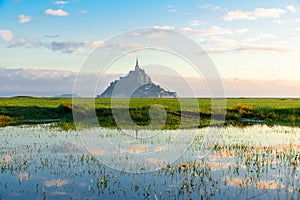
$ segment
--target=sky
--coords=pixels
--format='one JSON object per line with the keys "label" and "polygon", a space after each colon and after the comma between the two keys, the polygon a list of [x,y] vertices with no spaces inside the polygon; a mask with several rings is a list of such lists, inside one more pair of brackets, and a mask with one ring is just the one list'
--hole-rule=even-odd
{"label": "sky", "polygon": [[[224,84],[225,94],[229,97],[265,97],[300,97],[300,68],[299,64],[300,48],[300,0],[245,0],[241,1],[231,0],[217,0],[213,1],[195,0],[178,1],[172,0],[131,1],[89,0],[68,0],[64,1],[46,0],[0,0],[0,96],[30,95],[41,96],[50,96],[63,93],[72,93],[76,73],[80,71],[82,66],[92,52],[97,48],[101,48],[106,41],[113,37],[128,31],[144,28],[154,28],[158,30],[168,30],[175,31],[191,39],[204,49],[214,64]],[[204,92],[203,84],[198,85],[204,77],[197,77],[193,71],[177,60],[164,57],[160,61],[167,60],[169,66],[174,66],[180,76],[184,77],[195,90],[195,94],[188,93],[186,89],[173,77],[160,74],[153,78],[159,84],[172,88],[183,97],[195,96],[205,96],[209,94]],[[115,64],[115,70],[109,70],[105,76],[104,81],[98,88],[97,92],[104,90],[111,81],[120,75],[124,75],[135,66],[135,57],[138,56],[142,67],[156,57],[152,56],[144,52],[137,52]]]}

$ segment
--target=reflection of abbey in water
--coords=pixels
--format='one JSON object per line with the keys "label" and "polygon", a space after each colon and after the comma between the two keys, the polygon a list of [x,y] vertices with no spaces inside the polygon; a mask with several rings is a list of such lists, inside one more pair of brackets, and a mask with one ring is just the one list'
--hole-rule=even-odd
{"label": "reflection of abbey in water", "polygon": [[136,61],[135,71],[130,71],[128,75],[124,77],[120,77],[120,80],[116,80],[110,83],[109,87],[101,94],[97,97],[104,98],[109,98],[113,97],[122,98],[122,97],[127,98],[132,98],[130,97],[137,98],[175,98],[177,97],[176,92],[167,91],[159,86],[152,83],[151,78],[146,74],[144,70],[140,68],[138,62],[138,58]]}

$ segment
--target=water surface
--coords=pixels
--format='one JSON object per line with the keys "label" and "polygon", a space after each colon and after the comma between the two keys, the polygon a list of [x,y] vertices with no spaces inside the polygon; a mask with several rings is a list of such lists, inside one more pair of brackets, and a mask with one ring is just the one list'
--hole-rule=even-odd
{"label": "water surface", "polygon": [[[0,129],[0,165],[1,169],[0,194],[0,199],[14,199],[18,198],[37,199],[51,198],[60,199],[110,199],[114,198],[129,199],[226,199],[243,199],[280,198],[297,199],[299,188],[300,136],[298,128],[276,126],[272,127],[262,126],[255,126],[244,128],[229,127],[221,129],[221,133],[216,143],[208,145],[202,144],[207,133],[205,129],[193,130],[162,131],[158,133],[149,131],[140,131],[137,136],[134,130],[124,132],[108,129],[101,129],[77,131],[63,131],[44,125],[34,127],[6,127]],[[130,155],[141,155],[142,160],[131,160]],[[189,134],[196,137],[191,144],[189,140]],[[207,154],[210,150],[209,156],[204,156],[203,151],[204,146]],[[182,148],[173,148],[177,146],[182,147],[189,147],[187,151]],[[136,173],[128,173],[126,169],[131,169]],[[170,155],[170,159],[163,156]],[[151,172],[146,172],[153,167]]]}

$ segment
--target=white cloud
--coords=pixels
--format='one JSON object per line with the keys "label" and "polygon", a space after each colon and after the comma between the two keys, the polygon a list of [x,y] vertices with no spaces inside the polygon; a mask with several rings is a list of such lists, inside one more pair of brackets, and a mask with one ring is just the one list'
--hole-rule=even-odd
{"label": "white cloud", "polygon": [[286,13],[286,10],[278,8],[256,8],[255,10],[249,11],[238,10],[232,11],[227,12],[227,14],[222,18],[226,21],[239,20],[256,20],[262,18],[277,18],[281,16],[282,14]]}
{"label": "white cloud", "polygon": [[152,28],[163,30],[174,30],[175,28],[171,26],[159,26],[157,25]]}
{"label": "white cloud", "polygon": [[297,10],[295,6],[291,5],[289,5],[285,8],[289,11],[292,12],[296,12],[296,10]]}
{"label": "white cloud", "polygon": [[279,25],[285,24],[289,24],[290,22],[291,21],[283,20],[274,20],[273,22],[277,24],[281,24]]}
{"label": "white cloud", "polygon": [[216,11],[223,11],[223,9],[221,7],[212,5],[213,4],[203,4],[205,5],[201,5],[200,8],[209,9],[207,10]]}
{"label": "white cloud", "polygon": [[170,9],[169,8],[168,12],[174,13],[178,11],[175,9]]}
{"label": "white cloud", "polygon": [[250,37],[245,39],[244,42],[251,42],[260,40],[271,39],[278,39],[279,37],[277,35],[273,34],[260,34],[255,37]]}
{"label": "white cloud", "polygon": [[60,5],[64,5],[70,3],[67,1],[53,1],[53,4]]}
{"label": "white cloud", "polygon": [[72,54],[80,54],[78,55],[83,54],[87,54],[88,52],[80,48],[77,49],[72,52]]}
{"label": "white cloud", "polygon": [[[82,42],[78,41],[76,42],[52,42],[51,45],[50,49],[54,51],[60,51],[64,53],[79,54],[86,54],[88,51],[88,49],[96,48],[104,45],[104,42],[102,41],[84,41]],[[47,46],[46,44],[45,46]]]}
{"label": "white cloud", "polygon": [[44,14],[48,15],[57,16],[68,16],[70,13],[67,12],[62,10],[63,9],[52,10],[54,9],[48,9],[44,11]]}
{"label": "white cloud", "polygon": [[86,43],[85,41],[85,46],[89,48],[96,48],[104,45],[104,42],[102,41],[87,41]]}
{"label": "white cloud", "polygon": [[157,31],[150,32],[145,35],[147,38],[160,38],[167,37],[167,35],[163,30],[161,31],[157,30]]}
{"label": "white cloud", "polygon": [[190,22],[190,26],[198,26],[202,23],[200,21],[196,20],[191,20]]}
{"label": "white cloud", "polygon": [[295,32],[294,31],[291,35],[292,39],[298,41],[298,40],[300,37],[300,27],[298,28],[297,29],[296,27]]}
{"label": "white cloud", "polygon": [[228,39],[213,38],[210,40],[210,44],[211,43],[215,45],[226,47],[232,47],[237,45],[237,42],[233,40],[229,39]]}
{"label": "white cloud", "polygon": [[234,10],[236,11],[231,11],[226,14],[228,15],[223,16],[223,18],[225,21],[238,20],[242,19],[251,20],[255,20],[255,18],[251,12],[250,11]]}
{"label": "white cloud", "polygon": [[256,37],[259,39],[278,39],[279,37],[277,35],[273,34],[267,34],[269,33],[265,34],[260,34]]}
{"label": "white cloud", "polygon": [[248,29],[246,28],[242,28],[244,29],[238,29],[234,31],[237,33],[243,33],[248,32]]}
{"label": "white cloud", "polygon": [[174,13],[178,11],[178,10],[175,9],[173,5],[167,5],[166,8],[167,8],[167,12],[169,12]]}
{"label": "white cloud", "polygon": [[274,8],[257,8],[256,10],[255,8],[254,15],[258,18],[276,18],[280,17],[280,15],[284,14],[286,11],[284,9]]}
{"label": "white cloud", "polygon": [[[130,50],[139,48],[143,48],[146,47],[142,44],[134,43],[130,44],[120,43],[106,43],[102,41],[72,41],[60,42],[54,41],[49,44],[44,44],[44,46],[53,51],[58,51],[64,53],[78,54],[82,54],[92,48],[103,47],[118,49],[122,49]],[[151,36],[150,34],[149,37]]]}
{"label": "white cloud", "polygon": [[36,40],[28,39],[20,38],[22,39],[12,40],[8,42],[10,43],[7,43],[7,47],[9,48],[20,47],[29,48],[33,48],[37,49],[38,48],[42,48],[46,46],[45,44]]}
{"label": "white cloud", "polygon": [[242,44],[240,48],[236,50],[241,51],[271,51],[280,53],[285,52],[291,51],[291,49],[284,47],[280,46],[266,45],[254,44],[250,44],[244,43],[246,44]]}
{"label": "white cloud", "polygon": [[226,53],[230,53],[249,52],[273,52],[280,53],[295,52],[295,49],[288,48],[281,45],[264,45],[260,44],[246,43],[238,44],[234,41],[222,39],[215,39],[208,42],[215,44],[220,46],[219,47],[213,48],[208,48],[207,51],[209,53],[219,54],[219,53],[223,54]]}
{"label": "white cloud", "polygon": [[27,15],[22,14],[18,16],[18,23],[21,24],[30,22],[32,19],[32,17],[31,16],[27,16]]}
{"label": "white cloud", "polygon": [[212,54],[221,54],[230,52],[233,50],[229,50],[225,48],[210,48],[205,52]]}
{"label": "white cloud", "polygon": [[198,41],[202,43],[207,42],[205,41],[208,41],[203,38],[199,38]]}
{"label": "white cloud", "polygon": [[87,10],[80,10],[79,13],[82,14],[86,14],[87,12]]}
{"label": "white cloud", "polygon": [[[7,42],[6,45],[7,48],[13,48],[18,47],[34,49],[50,49],[48,50],[63,52],[63,53],[80,54],[87,53],[89,49],[96,48],[104,45],[104,41],[70,41],[60,42],[56,41],[48,42],[43,42],[36,40],[22,38],[20,39],[13,39],[13,34],[11,31],[5,30],[0,30],[0,38]],[[47,36],[47,37],[51,38],[55,38],[58,36],[56,35],[52,36]]]}
{"label": "white cloud", "polygon": [[288,43],[288,41],[282,40],[274,42],[275,45],[287,45]]}
{"label": "white cloud", "polygon": [[193,29],[188,27],[184,28],[181,29],[181,32],[185,33],[201,35],[233,35],[233,33],[230,29],[218,27],[219,26],[214,26],[208,29],[201,30]]}
{"label": "white cloud", "polygon": [[2,39],[3,40],[7,42],[10,42],[13,38],[13,32],[9,30],[0,30],[0,36]]}
{"label": "white cloud", "polygon": [[294,19],[295,24],[296,23],[300,23],[300,18],[296,18],[298,19]]}

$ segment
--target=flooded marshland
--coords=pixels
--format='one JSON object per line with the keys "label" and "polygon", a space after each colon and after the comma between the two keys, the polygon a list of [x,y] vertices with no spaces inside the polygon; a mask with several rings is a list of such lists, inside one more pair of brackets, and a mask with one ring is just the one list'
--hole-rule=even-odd
{"label": "flooded marshland", "polygon": [[[99,129],[75,131],[62,131],[46,124],[33,127],[26,126],[20,127],[6,127],[0,129],[0,165],[1,169],[0,184],[0,199],[54,199],[110,199],[114,198],[127,199],[243,199],[280,198],[295,199],[299,198],[300,185],[299,181],[300,149],[300,128],[275,126],[271,127],[258,125],[244,128],[230,127],[220,129],[220,136],[211,144],[207,145],[203,143],[207,129],[189,130],[163,131],[156,133],[149,131],[121,131],[109,129]],[[189,140],[193,135],[193,141]]]}

